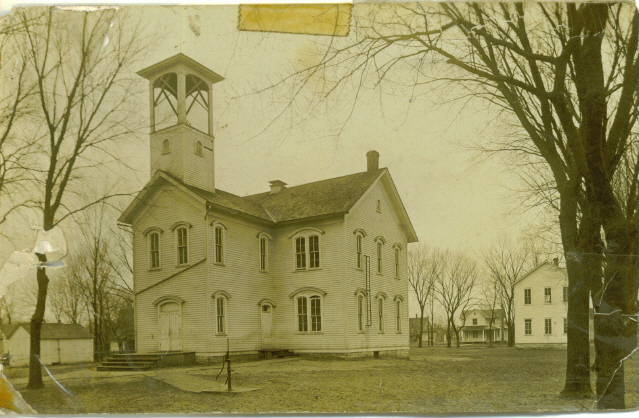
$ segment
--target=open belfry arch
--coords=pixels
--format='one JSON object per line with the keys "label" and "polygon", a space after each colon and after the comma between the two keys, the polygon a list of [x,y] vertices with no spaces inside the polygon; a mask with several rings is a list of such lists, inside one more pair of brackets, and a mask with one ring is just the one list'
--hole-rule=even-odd
{"label": "open belfry arch", "polygon": [[225,79],[187,56],[181,53],[139,71],[139,75],[149,80],[149,86],[151,153],[151,175],[158,170],[166,171],[187,183],[211,192],[215,191],[214,171],[213,100],[212,85]]}

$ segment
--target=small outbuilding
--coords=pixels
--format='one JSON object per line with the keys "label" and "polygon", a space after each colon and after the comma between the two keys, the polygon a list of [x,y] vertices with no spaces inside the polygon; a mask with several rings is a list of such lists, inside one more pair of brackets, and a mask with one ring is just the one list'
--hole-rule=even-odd
{"label": "small outbuilding", "polygon": [[[67,364],[93,361],[93,339],[89,333],[82,325],[76,324],[46,323],[42,325],[41,338],[41,360],[44,365]],[[0,324],[2,353],[9,357],[9,366],[25,366],[29,364],[30,341],[30,323],[18,323],[14,324]]]}

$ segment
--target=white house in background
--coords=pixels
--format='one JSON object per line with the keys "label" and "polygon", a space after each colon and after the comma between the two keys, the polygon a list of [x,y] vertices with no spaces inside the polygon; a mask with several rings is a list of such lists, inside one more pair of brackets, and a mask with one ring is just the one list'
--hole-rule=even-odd
{"label": "white house in background", "polygon": [[515,345],[520,346],[535,344],[567,344],[567,336],[568,279],[566,270],[557,265],[557,258],[554,263],[544,262],[536,267],[516,282],[514,286],[515,332]]}
{"label": "white house in background", "polygon": [[[461,318],[463,325],[460,331],[461,343],[485,343],[489,341],[490,333],[492,333],[492,342],[507,341],[508,337],[508,330],[506,325],[503,320],[503,309],[495,309],[494,312],[488,309],[474,309],[463,311]],[[495,318],[491,326],[491,319],[494,313]]]}
{"label": "white house in background", "polygon": [[[83,326],[76,324],[43,323],[41,333],[41,360],[44,365],[67,364],[85,362],[93,362],[93,339]],[[9,366],[25,366],[29,364],[30,342],[30,323],[18,323],[14,324],[0,324],[2,353],[9,356]]]}
{"label": "white house in background", "polygon": [[377,151],[367,153],[367,171],[292,187],[280,180],[270,181],[270,191],[242,197],[215,188],[212,106],[212,85],[224,78],[180,53],[137,73],[150,81],[150,128],[151,180],[120,217],[119,221],[132,227],[136,349],[141,352],[194,351],[198,359],[225,354],[228,345],[232,354],[256,354],[261,351],[290,350],[303,353],[392,353],[406,356],[409,348],[407,258],[407,244],[418,240],[387,168],[379,168]]}

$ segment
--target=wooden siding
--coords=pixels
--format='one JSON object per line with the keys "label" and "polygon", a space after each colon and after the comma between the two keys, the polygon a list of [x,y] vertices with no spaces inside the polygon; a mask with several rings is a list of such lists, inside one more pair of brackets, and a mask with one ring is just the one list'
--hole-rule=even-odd
{"label": "wooden siding", "polygon": [[[133,242],[134,262],[134,277],[136,328],[136,345],[139,352],[159,350],[158,307],[152,303],[162,296],[177,296],[183,299],[182,310],[182,333],[183,351],[207,351],[206,319],[205,266],[201,264],[189,269],[177,265],[175,231],[170,228],[178,221],[189,223],[188,234],[188,250],[189,266],[205,259],[204,241],[205,205],[198,202],[174,186],[168,185],[156,193],[134,223],[134,238]],[[149,253],[148,236],[144,236],[144,232],[150,227],[161,228],[160,239],[160,249],[161,269],[149,270]],[[172,275],[171,279],[162,281]]]}
{"label": "wooden siding", "polygon": [[[346,309],[348,316],[348,349],[391,348],[409,348],[408,310],[407,247],[406,239],[402,233],[388,200],[388,196],[378,180],[366,193],[346,217],[344,234],[345,252],[345,263],[347,280],[346,299]],[[365,231],[366,235],[363,239],[363,254],[371,257],[371,287],[372,325],[364,328],[363,334],[358,331],[357,303],[356,289],[365,289],[365,271],[356,268],[356,228]],[[384,332],[380,334],[376,296],[382,291],[387,297],[384,303]],[[382,275],[377,274],[377,249],[375,239],[380,236],[386,241],[383,247]],[[399,294],[403,299],[401,306],[401,333],[396,333],[396,311],[394,299]],[[395,257],[393,245],[400,244],[400,272],[399,279],[395,278]],[[381,213],[377,212],[377,200],[381,202]]]}
{"label": "wooden siding", "polygon": [[[320,221],[309,221],[292,224],[278,229],[274,239],[275,254],[273,260],[274,286],[274,300],[278,307],[274,309],[273,323],[276,335],[275,342],[279,347],[295,350],[342,350],[346,348],[344,342],[343,288],[344,278],[342,265],[343,255],[343,217]],[[291,293],[305,287],[319,288],[327,294],[322,298],[322,333],[297,333],[296,321],[295,298],[290,297]],[[320,268],[316,270],[296,271],[294,256],[294,237],[289,237],[297,230],[310,227],[320,229],[325,232],[320,235]]]}
{"label": "wooden siding", "polygon": [[[214,191],[214,157],[212,137],[185,125],[177,125],[157,132],[151,135],[151,176],[158,170],[164,170],[179,178],[187,184],[209,191]],[[166,154],[161,154],[162,143],[166,138],[170,141],[170,152]],[[203,146],[203,156],[195,155],[195,145],[197,141],[201,141]]]}

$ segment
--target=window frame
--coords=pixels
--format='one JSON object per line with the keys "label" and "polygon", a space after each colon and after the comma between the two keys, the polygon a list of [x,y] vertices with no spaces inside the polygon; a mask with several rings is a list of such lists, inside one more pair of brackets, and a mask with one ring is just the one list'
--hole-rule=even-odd
{"label": "window frame", "polygon": [[[221,265],[225,265],[225,229],[222,224],[216,223],[214,226],[214,264]],[[219,238],[218,235],[218,230],[219,232]]]}
{"label": "window frame", "polygon": [[[216,336],[228,336],[228,325],[227,321],[228,315],[228,298],[221,294],[215,297],[216,329]],[[220,319],[222,322],[222,331],[220,331]],[[222,312],[220,316],[220,306]]]}
{"label": "window frame", "polygon": [[378,299],[377,297],[378,317],[378,332],[379,334],[383,334],[385,333],[385,329],[384,304],[384,298],[380,297]]}
{"label": "window frame", "polygon": [[529,336],[533,335],[532,330],[532,319],[524,319],[524,336]]}
{"label": "window frame", "polygon": [[360,233],[356,233],[356,269],[361,270],[363,269],[363,240],[364,236]]}
{"label": "window frame", "polygon": [[[321,268],[321,259],[320,242],[320,238],[318,234],[312,234],[307,236],[307,262],[308,270],[316,270]],[[316,241],[313,246],[312,241]],[[316,254],[316,260],[314,255]]]}
{"label": "window frame", "polygon": [[379,239],[376,243],[376,260],[377,258],[376,273],[379,275],[383,275],[383,242]]}
{"label": "window frame", "polygon": [[524,291],[524,305],[532,305],[532,289],[530,288],[525,288]]}
{"label": "window frame", "polygon": [[[149,263],[148,270],[161,270],[162,266],[161,259],[161,247],[160,232],[155,230],[149,233],[147,237],[148,241],[149,259]],[[153,253],[157,251],[157,262],[158,262],[157,266],[153,266]],[[153,251],[153,240],[152,242],[154,236],[157,237],[157,249]]]}
{"label": "window frame", "polygon": [[262,235],[258,237],[259,255],[259,267],[261,272],[268,272],[268,238]]}
{"label": "window frame", "polygon": [[376,208],[376,212],[378,213],[382,213],[381,204],[381,199],[377,199]]}
{"label": "window frame", "polygon": [[[185,225],[180,225],[175,229],[176,249],[176,266],[189,266],[189,228]],[[185,235],[185,241],[184,245],[180,245],[180,231],[184,231]],[[181,255],[181,249],[184,248],[184,262],[182,262]]]}
{"label": "window frame", "polygon": [[552,332],[552,318],[544,318],[544,335],[549,336],[553,335]]}
{"label": "window frame", "polygon": [[569,297],[568,290],[568,286],[563,286],[563,299],[562,297],[563,303],[568,303],[568,295]]}
{"label": "window frame", "polygon": [[563,318],[564,328],[564,334],[565,336],[568,332],[568,322],[567,318]]}
{"label": "window frame", "polygon": [[402,331],[401,310],[401,300],[397,299],[395,302],[396,312],[396,333],[401,335]]}
{"label": "window frame", "polygon": [[[293,272],[312,271],[322,269],[322,236],[325,232],[316,228],[303,228],[290,235],[293,257]],[[311,251],[311,241],[315,236],[317,241],[316,250],[318,251]],[[311,260],[312,254],[317,254],[317,265],[311,266]],[[303,248],[301,252],[297,242],[303,242]],[[304,265],[300,266],[300,261]]]}
{"label": "window frame", "polygon": [[161,155],[165,155],[171,153],[170,140],[167,138],[166,138],[162,141],[161,148]]}
{"label": "window frame", "polygon": [[394,248],[395,262],[395,278],[398,279],[400,278],[400,248],[396,247]]}
{"label": "window frame", "polygon": [[472,325],[478,325],[478,319],[476,318],[472,318]]}
{"label": "window frame", "polygon": [[544,287],[544,304],[552,304],[552,287]]}
{"label": "window frame", "polygon": [[[295,332],[295,334],[323,334],[324,330],[323,323],[324,301],[323,302],[324,295],[318,292],[310,292],[300,292],[294,295]],[[313,301],[318,301],[319,307],[319,315],[314,315],[314,310]],[[316,324],[315,318],[319,318],[319,330],[313,330]],[[305,312],[300,311],[300,301],[304,301]],[[300,330],[300,325],[304,324],[306,330]]]}
{"label": "window frame", "polygon": [[365,333],[365,320],[364,316],[365,302],[364,294],[359,291],[356,295],[357,320],[358,328],[358,333]]}
{"label": "window frame", "polygon": [[203,146],[202,142],[198,140],[198,141],[195,142],[195,149],[194,151],[195,155],[202,157],[203,157]]}

